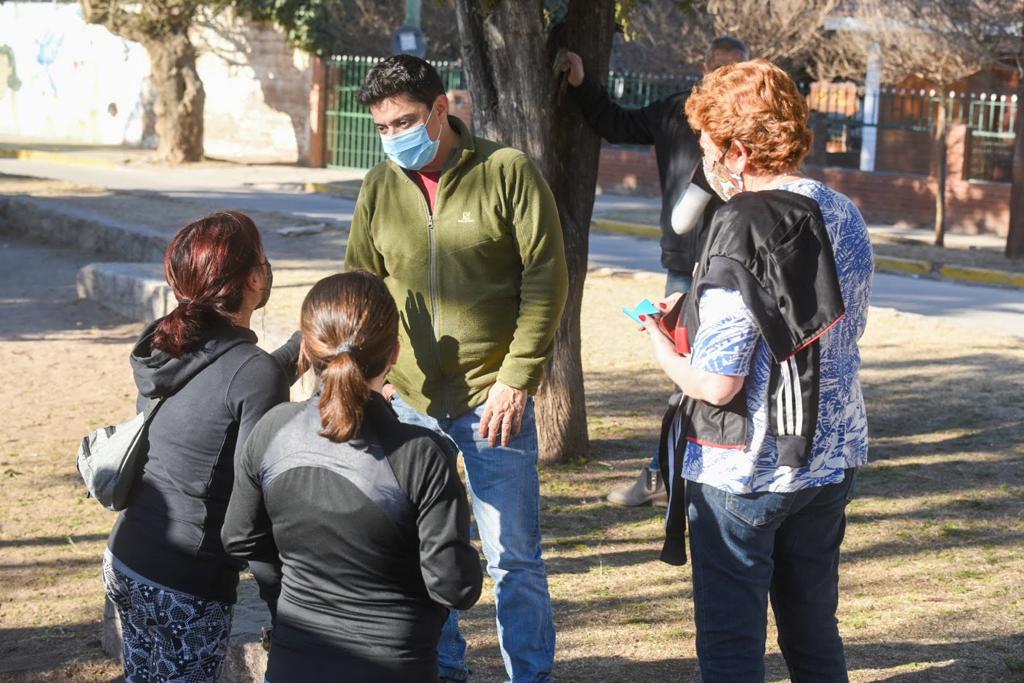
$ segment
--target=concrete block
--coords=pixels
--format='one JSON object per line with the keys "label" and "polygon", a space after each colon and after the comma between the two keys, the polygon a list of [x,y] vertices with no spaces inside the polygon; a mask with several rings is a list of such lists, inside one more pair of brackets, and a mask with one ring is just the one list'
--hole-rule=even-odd
{"label": "concrete block", "polygon": [[0,196],[0,233],[6,233],[99,254],[116,260],[162,262],[170,236],[145,227],[121,221],[81,209],[50,198],[42,198],[20,195],[16,196]]}
{"label": "concrete block", "polygon": [[162,265],[158,263],[101,262],[89,264],[79,271],[76,281],[77,297],[91,299],[104,307],[129,319],[148,322],[168,314],[176,305],[176,300],[164,279]]}

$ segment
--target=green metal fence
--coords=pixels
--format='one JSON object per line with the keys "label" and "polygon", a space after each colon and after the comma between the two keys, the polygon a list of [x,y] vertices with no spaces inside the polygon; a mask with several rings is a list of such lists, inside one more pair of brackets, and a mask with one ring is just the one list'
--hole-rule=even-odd
{"label": "green metal fence", "polygon": [[[356,95],[367,72],[381,58],[360,56],[335,56],[327,62],[329,95],[326,113],[326,162],[329,167],[370,168],[384,159],[379,137],[368,111],[357,102]],[[627,107],[640,107],[691,85],[700,78],[695,75],[659,75],[611,72],[609,76],[609,92],[614,100]],[[432,61],[449,91],[467,88],[462,67],[456,62]]]}
{"label": "green metal fence", "polygon": [[[853,83],[816,83],[804,88],[810,109],[827,120],[827,164],[858,167],[863,127],[874,126],[879,132],[879,159],[893,165],[889,169],[883,164],[879,170],[928,173],[928,158],[902,153],[902,149],[927,149],[941,97],[945,100],[948,126],[965,124],[968,132],[966,175],[971,179],[1009,180],[1017,102],[1014,95],[998,93],[949,92],[944,96],[934,90],[882,87],[875,105],[878,113],[877,123],[864,123],[865,98],[863,86]],[[335,167],[370,168],[384,159],[379,137],[368,111],[356,102],[356,95],[367,72],[381,58],[360,56],[336,56],[327,61],[329,93],[325,142],[327,166]],[[640,107],[691,86],[699,80],[699,75],[665,75],[609,72],[608,91],[613,100],[626,107]],[[460,63],[432,60],[448,90],[466,89],[466,81]]]}
{"label": "green metal fence", "polygon": [[685,75],[663,75],[627,72],[622,74],[611,70],[609,74],[607,89],[611,98],[624,107],[633,108],[638,108],[677,92],[688,88],[699,82],[701,77],[695,74]]}

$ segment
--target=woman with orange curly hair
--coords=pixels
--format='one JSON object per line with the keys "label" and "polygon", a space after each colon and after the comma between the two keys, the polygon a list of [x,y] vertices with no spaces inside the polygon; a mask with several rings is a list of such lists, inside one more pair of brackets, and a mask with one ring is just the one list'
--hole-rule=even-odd
{"label": "woman with orange curly hair", "polygon": [[874,262],[864,221],[850,199],[799,173],[811,141],[806,103],[791,79],[775,65],[759,59],[724,67],[706,77],[686,102],[686,116],[700,135],[705,173],[713,189],[727,202],[715,213],[696,266],[694,286],[689,296],[663,301],[663,320],[645,319],[659,365],[684,392],[682,402],[665,416],[661,458],[670,490],[663,560],[677,565],[686,561],[682,535],[689,517],[698,656],[704,681],[763,681],[768,601],[775,612],[781,648],[793,680],[847,681],[843,647],[837,624],[839,550],[856,468],[867,461],[867,421],[860,387],[858,340],[865,328]]}

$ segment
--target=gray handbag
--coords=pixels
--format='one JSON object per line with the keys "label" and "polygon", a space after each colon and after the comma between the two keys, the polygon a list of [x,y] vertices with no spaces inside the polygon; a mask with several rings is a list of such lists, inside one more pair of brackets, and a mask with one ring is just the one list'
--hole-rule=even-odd
{"label": "gray handbag", "polygon": [[127,422],[98,429],[82,439],[77,454],[77,467],[89,494],[111,511],[120,511],[126,507],[131,489],[141,475],[149,451],[148,428],[164,398],[151,400],[143,411]]}

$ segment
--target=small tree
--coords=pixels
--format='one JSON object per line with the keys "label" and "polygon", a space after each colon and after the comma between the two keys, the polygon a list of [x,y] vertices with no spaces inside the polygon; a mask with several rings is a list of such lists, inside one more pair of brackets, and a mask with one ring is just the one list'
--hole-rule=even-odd
{"label": "small tree", "polygon": [[999,60],[1006,47],[1006,40],[997,34],[1003,32],[989,21],[1015,2],[1010,0],[963,2],[959,0],[934,0],[925,4],[913,0],[863,0],[858,3],[855,17],[863,30],[846,33],[831,49],[831,57],[844,68],[855,66],[851,56],[857,51],[866,56],[868,43],[875,42],[882,53],[883,81],[893,83],[912,77],[934,83],[938,91],[933,110],[933,173],[936,179],[934,227],[934,244],[943,246],[947,225],[946,196],[948,176],[947,151],[948,93],[955,83]]}
{"label": "small tree", "polygon": [[196,68],[196,51],[189,37],[189,31],[201,2],[197,0],[141,0],[137,2],[124,2],[116,0],[80,0],[86,21],[103,25],[113,33],[141,44],[151,59],[151,74],[156,92],[155,114],[159,157],[173,163],[200,161],[203,155],[203,114],[205,92]]}
{"label": "small tree", "polygon": [[[203,157],[203,123],[205,91],[196,67],[197,52],[189,36],[200,12],[216,12],[229,7],[258,21],[273,21],[284,30],[291,44],[312,54],[321,55],[337,51],[347,44],[359,49],[374,47],[378,53],[380,44],[386,44],[383,55],[390,49],[390,42],[380,40],[399,22],[397,3],[381,0],[80,0],[86,21],[102,25],[115,34],[142,45],[150,57],[152,77],[156,92],[155,114],[159,158],[174,163],[201,161]],[[437,7],[426,13],[427,26],[439,37],[436,47],[452,52],[451,8]]]}
{"label": "small tree", "polygon": [[633,3],[628,16],[628,40],[616,48],[615,60],[625,64],[625,68],[663,73],[677,72],[682,68],[698,71],[709,42],[718,35],[729,34],[744,40],[750,48],[753,56],[768,59],[793,72],[799,71],[818,50],[826,37],[825,20],[840,2],[833,0],[694,0],[682,3],[677,0],[645,0]]}

